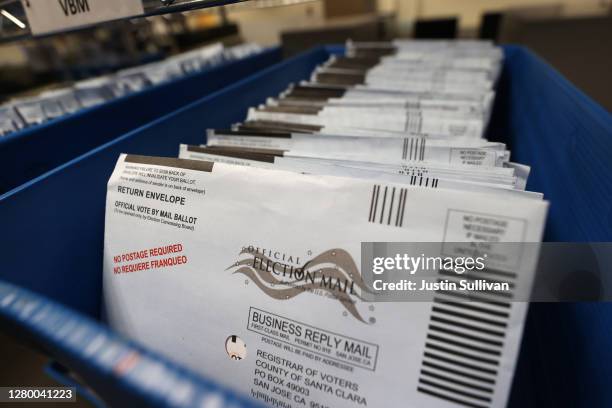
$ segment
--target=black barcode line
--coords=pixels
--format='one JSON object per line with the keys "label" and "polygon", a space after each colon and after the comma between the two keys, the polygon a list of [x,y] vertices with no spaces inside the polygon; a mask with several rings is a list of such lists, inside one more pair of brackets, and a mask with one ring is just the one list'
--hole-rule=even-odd
{"label": "black barcode line", "polygon": [[412,137],[410,140],[410,146],[409,159],[412,160],[413,151],[414,147],[414,140]]}
{"label": "black barcode line", "polygon": [[402,148],[402,159],[412,161],[424,161],[425,157],[426,139],[424,138],[404,138]]}
{"label": "black barcode line", "polygon": [[438,379],[439,380],[454,384],[479,391],[491,394],[493,393],[493,389],[489,387],[486,387],[470,383],[453,378],[433,372],[433,371],[422,369],[420,374],[422,375]]}
{"label": "black barcode line", "polygon": [[452,326],[459,327],[464,329],[473,331],[477,333],[486,334],[503,338],[505,333],[480,327],[440,317],[433,315],[430,319],[435,322]]}
{"label": "black barcode line", "polygon": [[[428,187],[432,188],[436,188],[438,187],[439,179],[435,178],[427,177],[425,177],[421,175],[414,175],[414,174],[409,176],[408,184],[414,186]],[[422,184],[425,183],[424,185]]]}
{"label": "black barcode line", "polygon": [[409,158],[412,162],[412,160],[414,149],[415,139],[413,138],[410,139],[410,145]]}
{"label": "black barcode line", "polygon": [[409,111],[406,113],[405,126],[404,131],[412,133],[421,133],[422,123],[422,115],[413,113]]}
{"label": "black barcode line", "polygon": [[374,222],[377,210],[378,205],[378,201],[380,189],[380,186],[377,186],[375,194],[374,203],[374,210],[372,220],[372,222]]}
{"label": "black barcode line", "polygon": [[383,218],[385,211],[386,206],[385,208],[386,199],[387,195],[388,187],[385,187],[384,192],[382,205],[381,210],[380,219],[379,223],[382,224],[383,222]]}
{"label": "black barcode line", "polygon": [[476,404],[451,397],[426,389],[422,387],[417,387],[418,391],[426,394],[458,404],[471,408],[488,408],[485,406]]}
{"label": "black barcode line", "polygon": [[446,343],[450,345],[467,349],[483,353],[493,355],[500,356],[501,352],[497,350],[494,350],[481,347],[466,343],[451,339],[441,336],[433,334],[428,334],[427,338],[433,341],[437,341],[442,343]]}
{"label": "black barcode line", "polygon": [[487,374],[493,375],[493,376],[497,375],[497,371],[495,370],[482,367],[456,360],[426,351],[424,354],[424,356],[432,359],[444,362],[449,364],[466,368],[471,370],[476,371]]}
{"label": "black barcode line", "polygon": [[510,308],[511,304],[508,302],[499,301],[476,295],[472,293],[468,294],[460,293],[454,291],[448,290],[441,290],[435,292],[442,295],[455,297],[464,299],[468,301],[473,301],[506,308]]}
{"label": "black barcode line", "polygon": [[437,306],[432,307],[432,311],[438,313],[460,318],[473,321],[478,323],[485,324],[492,326],[501,327],[507,327],[507,324],[505,322],[487,319],[451,310],[445,308],[441,308]]}
{"label": "black barcode line", "polygon": [[[403,189],[401,190],[400,191],[400,195],[398,205],[398,209],[402,207],[403,207],[405,200],[405,190]],[[395,224],[398,228],[399,227],[401,226],[399,220],[400,222],[400,213],[399,209],[396,213],[396,219]]]}
{"label": "black barcode line", "polygon": [[491,402],[491,398],[484,396],[467,392],[451,387],[437,383],[432,381],[421,379],[418,381],[424,385],[428,385],[432,387],[438,388],[442,390],[456,394],[481,401],[487,402]]}
{"label": "black barcode line", "polygon": [[470,334],[439,326],[431,324],[428,329],[432,331],[436,331],[442,333],[458,337],[492,346],[502,347],[503,343],[500,341],[484,338]]}
{"label": "black barcode line", "polygon": [[440,304],[451,305],[455,307],[473,311],[488,314],[495,316],[508,318],[510,313],[495,310],[484,307],[477,306],[466,304],[461,302],[457,302],[443,299],[436,297],[434,297],[433,301]]}
{"label": "black barcode line", "polygon": [[425,155],[425,146],[426,140],[425,138],[421,138],[421,146],[420,157],[420,161],[424,161]]}
{"label": "black barcode line", "polygon": [[401,208],[398,209],[398,211],[401,211],[400,222],[399,226],[401,227],[403,226],[404,212],[405,208],[407,191],[406,189],[402,189],[404,193],[404,200],[402,205]]}
{"label": "black barcode line", "polygon": [[376,192],[378,186],[374,184],[373,188],[371,200],[370,210],[369,221],[371,222],[373,221],[373,217],[374,211],[373,213],[374,208],[374,204],[375,200]]}
{"label": "black barcode line", "polygon": [[426,343],[425,348],[444,353],[452,355],[456,357],[463,358],[467,360],[474,361],[481,363],[496,366],[500,365],[498,361],[473,355],[468,353],[461,352],[453,349],[430,343]]}
{"label": "black barcode line", "polygon": [[403,218],[404,208],[406,204],[407,189],[401,187],[398,194],[398,188],[385,186],[383,191],[381,191],[382,186],[376,184],[372,189],[368,222],[391,225],[392,220],[395,220],[395,226],[400,227],[403,225]]}
{"label": "black barcode line", "polygon": [[494,385],[495,381],[494,379],[482,377],[474,374],[440,365],[429,361],[423,361],[423,366],[442,371],[443,372],[452,374],[457,375],[464,378],[468,378],[472,380],[477,381],[488,384]]}
{"label": "black barcode line", "polygon": [[393,206],[395,195],[396,188],[393,188],[391,197],[390,206],[389,205],[390,210],[388,216],[387,225],[390,225],[393,211]]}

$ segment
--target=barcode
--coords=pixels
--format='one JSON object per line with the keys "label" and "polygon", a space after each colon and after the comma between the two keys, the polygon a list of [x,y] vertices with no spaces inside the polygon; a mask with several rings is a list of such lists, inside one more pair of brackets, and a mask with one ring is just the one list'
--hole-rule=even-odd
{"label": "barcode", "polygon": [[410,133],[414,133],[418,134],[421,133],[422,127],[422,117],[420,113],[415,113],[412,111],[407,111],[406,118],[405,131]]}
{"label": "barcode", "polygon": [[413,186],[420,186],[424,187],[437,188],[439,183],[439,179],[437,178],[427,177],[415,175],[411,175],[408,184],[412,185]]}
{"label": "barcode", "polygon": [[404,138],[402,153],[402,160],[419,161],[424,161],[425,155],[425,150],[426,142],[425,138]]}
{"label": "barcode", "polygon": [[[434,297],[417,390],[422,393],[464,406],[475,408],[486,408],[490,406],[498,373],[506,331],[509,323],[512,294],[490,291],[478,294],[447,290],[439,290]],[[489,281],[506,282],[513,289],[516,274],[492,270],[484,270],[479,272],[471,272],[461,275],[461,279],[475,280],[485,278]],[[458,279],[457,274],[451,271],[440,270],[440,280],[451,280]]]}
{"label": "barcode", "polygon": [[[369,222],[381,224],[392,225],[399,227],[403,227],[404,213],[406,202],[407,188],[402,188],[374,185],[372,190],[369,217]],[[409,176],[408,185],[434,188],[438,188],[439,179],[435,178],[416,176]]]}
{"label": "barcode", "polygon": [[374,185],[372,192],[369,217],[369,222],[390,225],[393,221],[393,225],[400,227],[403,225],[403,221],[406,198],[407,193],[407,189],[403,188],[390,187],[386,186],[383,188],[379,185]]}

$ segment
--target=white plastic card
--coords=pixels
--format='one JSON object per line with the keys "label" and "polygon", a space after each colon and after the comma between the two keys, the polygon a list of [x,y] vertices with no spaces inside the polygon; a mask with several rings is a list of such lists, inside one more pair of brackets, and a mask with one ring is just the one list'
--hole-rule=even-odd
{"label": "white plastic card", "polygon": [[56,1],[34,0],[21,0],[22,4],[25,10],[32,34],[45,34],[101,22],[139,15],[143,13],[142,0],[60,0]]}

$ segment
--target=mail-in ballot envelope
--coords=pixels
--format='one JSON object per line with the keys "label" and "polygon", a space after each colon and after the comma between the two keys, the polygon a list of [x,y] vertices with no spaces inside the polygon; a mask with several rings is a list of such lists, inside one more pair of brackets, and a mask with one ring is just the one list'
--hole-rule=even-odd
{"label": "mail-in ballot envelope", "polygon": [[[370,302],[360,260],[362,242],[533,242],[541,239],[547,208],[546,201],[441,189],[427,189],[363,179],[317,175],[201,161],[122,155],[108,183],[104,253],[104,314],[111,327],[211,379],[270,406],[295,407],[500,407],[506,405],[518,352],[527,305],[504,297],[488,303],[436,302],[432,301]],[[529,253],[516,258],[516,272],[504,275],[514,289],[531,287],[536,257]]]}

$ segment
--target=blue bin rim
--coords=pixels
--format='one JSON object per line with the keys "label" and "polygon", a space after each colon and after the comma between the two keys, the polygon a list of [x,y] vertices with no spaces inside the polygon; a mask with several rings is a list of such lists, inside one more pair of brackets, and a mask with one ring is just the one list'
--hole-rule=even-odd
{"label": "blue bin rim", "polygon": [[153,121],[140,126],[121,136],[99,146],[45,173],[30,180],[25,183],[6,192],[0,195],[0,202],[14,195],[15,195],[31,186],[41,182],[50,177],[72,166],[81,161],[93,156],[109,147],[119,143],[136,135],[144,128],[163,122],[175,114],[186,111],[197,105],[215,98],[229,90],[241,87],[243,84],[248,83],[264,76],[271,72],[278,70],[282,70],[287,65],[291,64],[292,60],[308,54],[324,52],[330,55],[338,54],[344,52],[344,47],[336,45],[317,47],[304,52],[295,57],[283,61],[261,70],[226,87],[216,91],[202,98],[192,102],[174,111],[168,113],[160,117]]}
{"label": "blue bin rim", "polygon": [[602,106],[587,95],[565,77],[554,67],[536,53],[528,48],[517,44],[507,44],[502,46],[504,49],[506,57],[514,53],[532,58],[548,68],[544,73],[559,86],[568,97],[576,102],[575,105],[581,109],[583,115],[595,121],[608,132],[612,134],[612,113],[609,112]]}
{"label": "blue bin rim", "polygon": [[[138,98],[146,97],[159,90],[166,87],[171,87],[179,83],[188,81],[200,76],[206,75],[212,72],[224,69],[227,65],[241,60],[227,60],[218,65],[207,67],[201,71],[187,74],[179,78],[153,85],[142,90],[121,96],[100,104],[81,109],[76,112],[52,119],[41,124],[28,127],[12,133],[0,138],[0,150],[3,144],[10,143],[18,139],[29,137],[44,129],[50,128],[59,123],[65,121],[73,121],[81,119],[92,112],[100,110],[110,104],[123,102]],[[280,50],[280,46],[276,46],[266,48],[254,55],[249,55],[246,59],[255,56],[260,56],[264,54],[272,54]]]}
{"label": "blue bin rim", "polygon": [[[195,400],[212,396],[220,398],[229,405],[235,404],[240,407],[261,406],[258,402],[246,399],[246,395],[235,393],[228,388],[173,361],[169,358],[117,333],[105,324],[84,315],[70,308],[25,289],[0,281],[0,311],[0,323],[16,327],[20,335],[33,339],[33,344],[42,347],[45,353],[63,364],[67,364],[69,369],[80,375],[75,384],[64,384],[68,386],[78,385],[77,390],[81,388],[81,381],[85,380],[100,385],[98,390],[103,396],[123,400],[126,394],[133,400],[146,405],[172,406],[162,389],[149,387],[136,377],[130,375],[130,369],[125,374],[116,368],[123,360],[136,359],[138,365],[156,365],[163,369],[168,378],[179,379],[183,384],[188,383],[192,388]],[[77,332],[86,332],[98,339],[103,339],[104,343],[120,349],[115,362],[101,362],[97,359],[93,359],[85,346],[66,339],[55,329],[53,322],[59,318],[71,327],[77,327]],[[50,318],[38,321],[34,318],[40,311]],[[25,314],[20,310],[24,304],[30,307],[31,313]],[[115,389],[110,390],[109,385]]]}

